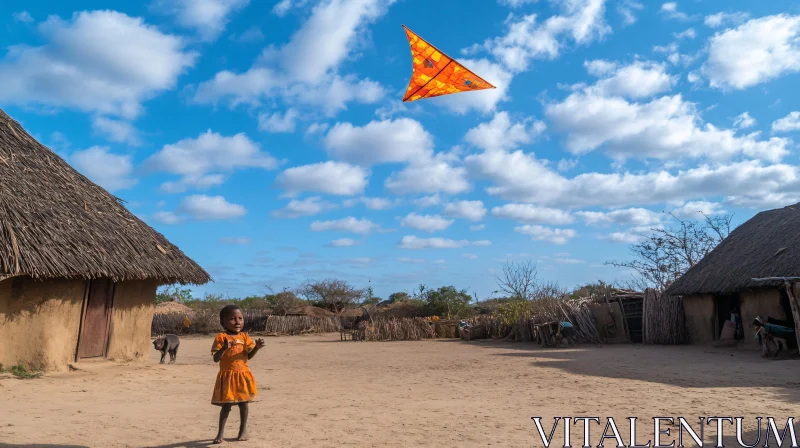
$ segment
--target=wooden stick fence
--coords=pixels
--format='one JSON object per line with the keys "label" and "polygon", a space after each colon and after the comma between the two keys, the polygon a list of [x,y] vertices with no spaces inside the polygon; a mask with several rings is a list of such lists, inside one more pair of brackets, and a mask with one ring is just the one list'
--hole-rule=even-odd
{"label": "wooden stick fence", "polygon": [[318,333],[339,332],[342,327],[341,320],[337,317],[296,316],[270,316],[266,319],[265,326],[265,331],[267,334],[284,335],[292,335]]}
{"label": "wooden stick fence", "polygon": [[437,337],[433,327],[430,322],[420,318],[387,319],[379,318],[371,321],[362,321],[358,326],[353,337],[354,340],[369,341],[387,341],[433,339]]}
{"label": "wooden stick fence", "polygon": [[646,290],[644,300],[643,322],[644,330],[644,342],[648,344],[684,344],[688,342],[688,334],[686,330],[683,303],[681,297],[663,295],[653,290]]}
{"label": "wooden stick fence", "polygon": [[[174,313],[154,314],[151,329],[151,335],[156,336],[167,334],[209,334],[222,331],[219,316],[219,311],[213,310],[199,309],[201,310],[194,310],[190,316],[184,313]],[[263,331],[267,318],[263,310],[255,309],[243,309],[245,324],[244,332],[258,332]],[[187,316],[191,322],[188,328],[184,326],[184,320]]]}

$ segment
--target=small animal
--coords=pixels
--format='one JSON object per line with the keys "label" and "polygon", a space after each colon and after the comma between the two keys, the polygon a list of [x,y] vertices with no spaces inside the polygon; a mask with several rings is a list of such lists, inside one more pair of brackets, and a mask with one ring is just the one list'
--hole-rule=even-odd
{"label": "small animal", "polygon": [[169,363],[171,364],[175,362],[180,341],[178,336],[174,334],[167,334],[167,335],[159,337],[153,341],[154,348],[162,353],[160,362],[162,365],[165,361],[166,354],[169,353],[170,357]]}

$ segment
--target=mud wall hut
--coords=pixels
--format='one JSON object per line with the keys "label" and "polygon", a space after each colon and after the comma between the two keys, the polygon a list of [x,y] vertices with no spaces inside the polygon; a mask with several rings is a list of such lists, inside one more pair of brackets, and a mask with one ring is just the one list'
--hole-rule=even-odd
{"label": "mud wall hut", "polygon": [[14,120],[0,109],[0,261],[0,347],[0,363],[6,366],[18,364],[51,370],[64,370],[69,363],[88,358],[131,360],[141,359],[147,355],[156,290],[160,284],[205,284],[211,277],[198,265],[164,237],[128,211],[120,200],[73,169],[61,158],[33,138]]}
{"label": "mud wall hut", "polygon": [[[768,317],[785,321],[789,326],[794,327],[789,298],[782,281],[756,281],[752,280],[773,277],[800,277],[800,253],[797,249],[800,238],[800,203],[787,207],[761,212],[737,228],[713,250],[669,286],[664,294],[682,296],[688,334],[690,343],[701,344],[727,339],[739,340],[744,346],[755,346],[751,324],[755,316]],[[724,331],[730,320],[734,326],[738,326],[732,337],[730,331]],[[740,323],[731,321],[731,315]]]}

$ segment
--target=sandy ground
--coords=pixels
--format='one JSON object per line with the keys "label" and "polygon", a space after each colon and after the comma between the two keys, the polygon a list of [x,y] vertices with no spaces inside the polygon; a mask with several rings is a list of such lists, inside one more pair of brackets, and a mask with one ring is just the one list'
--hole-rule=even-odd
{"label": "sandy ground", "polygon": [[[225,446],[245,447],[484,446],[514,447],[542,446],[531,417],[542,415],[551,426],[553,416],[592,416],[617,418],[624,441],[628,443],[627,417],[684,416],[694,423],[699,415],[745,416],[754,430],[755,415],[783,418],[800,415],[800,360],[761,360],[757,352],[695,347],[585,346],[573,349],[542,349],[530,344],[444,340],[382,343],[339,341],[338,335],[268,338],[266,348],[250,362],[261,392],[261,401],[250,405],[250,442],[225,442]],[[217,425],[218,409],[208,403],[218,368],[208,355],[212,338],[184,338],[176,365],[159,365],[155,350],[146,364],[81,363],[80,371],[50,375],[34,380],[0,379],[0,446],[181,447],[208,447]],[[239,415],[234,411],[229,419],[227,437],[235,437]],[[653,434],[651,419],[639,429],[641,443]],[[573,430],[573,447],[582,445],[582,429]],[[596,447],[602,428],[593,428],[591,444]],[[562,429],[558,427],[555,446],[563,446]]]}

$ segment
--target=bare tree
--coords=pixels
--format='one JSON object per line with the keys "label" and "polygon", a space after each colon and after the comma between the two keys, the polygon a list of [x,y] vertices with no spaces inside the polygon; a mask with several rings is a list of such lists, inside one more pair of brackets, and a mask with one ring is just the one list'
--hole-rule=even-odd
{"label": "bare tree", "polygon": [[496,281],[500,292],[509,297],[516,299],[531,299],[534,294],[534,290],[537,289],[537,270],[535,265],[529,260],[523,263],[515,263],[508,260],[502,267],[503,272],[502,276],[496,276]]}
{"label": "bare tree", "polygon": [[298,293],[310,301],[322,303],[338,315],[346,308],[354,305],[361,300],[365,293],[365,291],[354,287],[345,281],[333,279],[323,280],[324,281],[307,282],[299,288]]}
{"label": "bare tree", "polygon": [[631,283],[631,287],[640,290],[651,288],[663,290],[672,282],[696,264],[730,234],[732,215],[726,215],[713,217],[703,214],[704,221],[684,221],[670,214],[679,224],[671,228],[663,229],[651,229],[653,233],[640,242],[632,245],[630,248],[635,260],[623,262],[609,262],[605,264],[636,270],[638,276]]}

